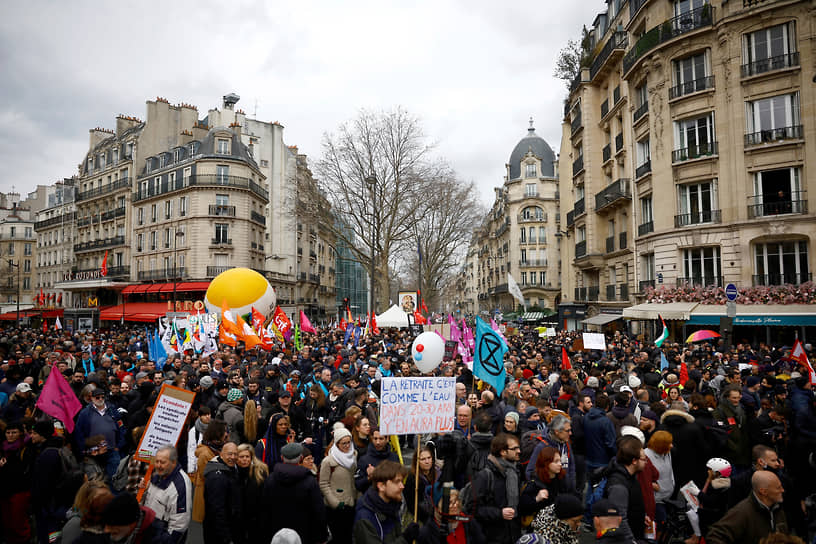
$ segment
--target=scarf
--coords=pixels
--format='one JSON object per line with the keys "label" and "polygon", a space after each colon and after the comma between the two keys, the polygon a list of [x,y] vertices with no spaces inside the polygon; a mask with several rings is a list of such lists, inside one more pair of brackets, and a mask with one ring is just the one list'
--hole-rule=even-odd
{"label": "scarf", "polygon": [[2,449],[4,454],[12,453],[18,451],[22,449],[25,443],[25,439],[22,437],[17,440],[13,442],[4,441],[2,445]]}
{"label": "scarf", "polygon": [[205,432],[208,425],[203,422],[202,422],[200,418],[197,418],[194,423],[194,426],[200,441],[200,437],[203,437],[204,432]]}
{"label": "scarf", "polygon": [[349,470],[354,470],[352,469],[356,464],[355,459],[356,451],[352,444],[352,446],[347,454],[343,452],[338,448],[336,443],[334,443],[331,448],[329,454],[339,465]]}
{"label": "scarf", "polygon": [[498,458],[490,454],[487,458],[497,467],[499,471],[505,478],[505,485],[507,502],[507,506],[518,510],[519,498],[519,484],[518,473],[516,469],[516,463],[502,458]]}

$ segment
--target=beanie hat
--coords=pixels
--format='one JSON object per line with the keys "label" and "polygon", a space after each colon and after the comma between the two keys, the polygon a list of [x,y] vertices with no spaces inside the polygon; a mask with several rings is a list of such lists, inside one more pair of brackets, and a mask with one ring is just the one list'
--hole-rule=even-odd
{"label": "beanie hat", "polygon": [[750,376],[746,381],[746,382],[747,387],[753,387],[760,383],[760,382],[759,378],[755,376]]}
{"label": "beanie hat", "polygon": [[110,502],[105,509],[103,518],[107,525],[116,526],[124,526],[135,522],[139,519],[140,511],[140,507],[134,495],[128,493],[124,493],[114,497]]}
{"label": "beanie hat", "polygon": [[519,415],[516,411],[511,411],[505,414],[505,419],[509,418],[514,420],[514,421],[517,425],[519,421]]}
{"label": "beanie hat", "polygon": [[295,460],[303,455],[303,446],[298,443],[294,442],[288,444],[281,449],[281,454],[284,460]]}
{"label": "beanie hat", "polygon": [[237,400],[243,398],[243,393],[240,389],[236,388],[231,388],[228,393],[227,396],[227,400],[228,402],[232,402]]}
{"label": "beanie hat", "polygon": [[554,512],[556,517],[562,520],[584,515],[584,509],[580,500],[575,496],[568,494],[560,494],[556,497]]}
{"label": "beanie hat", "polygon": [[340,427],[335,429],[333,433],[334,440],[335,444],[343,438],[351,436],[351,433],[344,427]]}
{"label": "beanie hat", "polygon": [[595,388],[599,387],[599,381],[597,377],[593,376],[592,376],[587,379],[586,386],[590,388]]}
{"label": "beanie hat", "polygon": [[200,384],[203,389],[208,389],[212,386],[214,382],[212,377],[208,375],[206,375],[200,378],[199,382]]}
{"label": "beanie hat", "polygon": [[630,376],[628,380],[629,386],[633,389],[640,387],[641,383],[642,383],[640,379],[636,376]]}
{"label": "beanie hat", "polygon": [[53,436],[54,432],[54,425],[49,419],[44,421],[38,421],[34,423],[33,427],[33,431],[45,438],[49,438]]}
{"label": "beanie hat", "polygon": [[655,411],[650,410],[646,410],[642,412],[641,416],[648,419],[652,420],[657,423],[659,420],[659,418]]}
{"label": "beanie hat", "polygon": [[528,380],[534,376],[534,374],[532,370],[528,368],[525,368],[522,373],[524,379]]}
{"label": "beanie hat", "polygon": [[525,414],[525,418],[529,419],[532,416],[539,413],[537,408],[535,406],[531,406],[526,409]]}

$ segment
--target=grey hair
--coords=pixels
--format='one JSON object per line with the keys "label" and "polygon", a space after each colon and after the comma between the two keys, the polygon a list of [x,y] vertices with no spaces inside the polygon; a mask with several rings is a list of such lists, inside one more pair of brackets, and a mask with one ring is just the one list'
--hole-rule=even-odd
{"label": "grey hair", "polygon": [[564,415],[558,414],[552,420],[549,425],[550,429],[553,431],[560,431],[564,428],[567,423],[570,423],[570,419]]}
{"label": "grey hair", "polygon": [[176,447],[169,444],[164,444],[166,445],[161,446],[157,449],[156,454],[163,451],[167,451],[169,458],[170,462],[174,463],[178,462],[178,453]]}

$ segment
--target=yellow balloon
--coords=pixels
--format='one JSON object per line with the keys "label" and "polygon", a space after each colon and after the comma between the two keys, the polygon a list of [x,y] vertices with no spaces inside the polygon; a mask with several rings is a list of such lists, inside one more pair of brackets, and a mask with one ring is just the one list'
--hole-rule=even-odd
{"label": "yellow balloon", "polygon": [[223,302],[237,315],[249,314],[253,307],[265,316],[271,315],[276,305],[276,293],[262,274],[247,268],[232,268],[220,274],[213,279],[206,293],[204,302],[209,312],[220,315]]}

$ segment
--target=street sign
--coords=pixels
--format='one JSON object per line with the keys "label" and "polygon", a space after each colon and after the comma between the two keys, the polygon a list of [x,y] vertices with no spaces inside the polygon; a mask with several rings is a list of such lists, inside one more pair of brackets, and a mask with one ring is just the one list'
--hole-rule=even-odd
{"label": "street sign", "polygon": [[735,301],[738,295],[738,291],[736,285],[730,282],[725,289],[726,298],[730,301]]}

